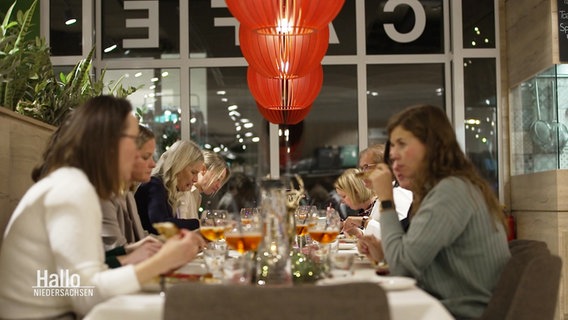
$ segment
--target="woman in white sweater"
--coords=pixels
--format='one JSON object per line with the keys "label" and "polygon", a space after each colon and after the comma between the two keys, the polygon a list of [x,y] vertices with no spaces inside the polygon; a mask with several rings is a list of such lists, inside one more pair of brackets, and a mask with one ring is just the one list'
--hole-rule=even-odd
{"label": "woman in white sweater", "polygon": [[110,270],[104,263],[104,252],[101,240],[102,219],[99,198],[108,198],[119,191],[121,184],[130,177],[136,153],[137,122],[129,101],[109,96],[99,96],[91,99],[76,109],[52,139],[44,157],[45,161],[34,174],[40,180],[28,190],[12,215],[5,232],[0,254],[0,319],[69,318],[86,314],[95,304],[112,296],[138,291],[142,283],[183,264],[194,258],[203,243],[198,235],[185,231],[167,241],[158,253],[141,263]]}

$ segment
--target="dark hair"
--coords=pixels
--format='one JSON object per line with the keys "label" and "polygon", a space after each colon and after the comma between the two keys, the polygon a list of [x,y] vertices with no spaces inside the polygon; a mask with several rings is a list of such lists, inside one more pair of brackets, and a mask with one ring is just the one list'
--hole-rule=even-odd
{"label": "dark hair", "polygon": [[87,176],[100,198],[107,199],[113,194],[119,194],[121,183],[119,178],[118,151],[120,138],[126,125],[126,119],[133,109],[130,103],[125,99],[112,96],[98,96],[88,100],[82,105],[72,111],[68,118],[56,131],[51,138],[43,157],[44,162],[32,171],[32,178],[37,181],[59,168],[68,166],[81,169]]}
{"label": "dark hair", "polygon": [[[399,126],[405,130],[410,132],[425,145],[425,156],[420,172],[412,182],[414,199],[412,208],[413,212],[417,211],[423,198],[441,180],[450,176],[456,176],[469,181],[481,191],[491,214],[496,220],[506,225],[505,217],[498,200],[488,182],[480,176],[477,169],[464,153],[460,147],[453,128],[443,109],[429,105],[416,105],[408,108],[390,118],[387,127],[389,139],[394,129]],[[387,143],[385,151],[385,162],[390,165],[390,144]]]}

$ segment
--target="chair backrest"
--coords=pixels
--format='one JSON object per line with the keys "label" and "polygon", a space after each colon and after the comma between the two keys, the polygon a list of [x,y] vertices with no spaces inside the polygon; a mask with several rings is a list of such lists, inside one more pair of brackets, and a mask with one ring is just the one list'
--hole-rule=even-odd
{"label": "chair backrest", "polygon": [[544,242],[531,240],[520,240],[510,242],[511,258],[505,266],[488,305],[483,315],[480,319],[485,320],[508,320],[553,319],[557,303],[560,280],[562,262],[559,257],[551,254]]}
{"label": "chair backrest", "polygon": [[284,320],[324,319],[329,320],[344,319],[371,320],[390,320],[390,312],[385,291],[378,285],[370,283],[359,283],[323,286],[308,285],[289,287],[273,287],[222,285],[213,285],[194,283],[187,283],[174,286],[167,290],[164,311],[164,320],[176,320],[185,319],[200,320],[223,319],[263,320],[267,319]]}

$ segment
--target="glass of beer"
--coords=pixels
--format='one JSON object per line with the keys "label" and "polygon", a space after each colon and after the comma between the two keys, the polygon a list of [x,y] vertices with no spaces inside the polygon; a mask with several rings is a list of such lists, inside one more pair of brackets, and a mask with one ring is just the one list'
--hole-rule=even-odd
{"label": "glass of beer", "polygon": [[331,243],[336,240],[339,234],[341,225],[341,220],[339,215],[335,209],[330,207],[322,210],[319,210],[315,213],[311,215],[308,225],[308,232],[311,238],[319,243],[323,245],[327,245]]}
{"label": "glass of beer", "polygon": [[263,237],[262,222],[260,214],[251,216],[249,219],[243,222],[240,214],[229,214],[230,218],[228,220],[228,225],[225,231],[225,239],[228,247],[242,254],[251,251],[256,251]]}
{"label": "glass of beer", "polygon": [[260,216],[260,208],[254,207],[248,207],[244,208],[241,208],[240,213],[241,220],[242,224],[247,224],[251,223],[253,219],[255,219]]}
{"label": "glass of beer", "polygon": [[312,206],[307,205],[303,206],[299,206],[296,210],[294,214],[296,231],[296,241],[298,248],[302,249],[305,243],[305,237],[308,233],[309,220],[312,215],[317,212],[317,206]]}
{"label": "glass of beer", "polygon": [[215,242],[219,242],[225,238],[225,230],[227,226],[228,222],[228,214],[227,210],[203,210],[200,221],[200,231],[204,238],[210,241]]}

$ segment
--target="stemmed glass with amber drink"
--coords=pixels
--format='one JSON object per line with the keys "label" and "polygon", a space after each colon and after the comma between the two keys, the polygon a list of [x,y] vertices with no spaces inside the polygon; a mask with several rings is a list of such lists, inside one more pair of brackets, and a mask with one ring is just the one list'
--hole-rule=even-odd
{"label": "stemmed glass with amber drink", "polygon": [[228,224],[225,230],[225,239],[228,247],[240,253],[241,255],[251,251],[256,251],[263,237],[262,222],[260,214],[250,216],[247,220],[243,221],[240,214],[229,214]]}
{"label": "stemmed glass with amber drink", "polygon": [[215,243],[217,247],[222,246],[223,242],[225,238],[225,231],[227,227],[228,223],[228,214],[227,210],[203,210],[200,221],[200,232],[206,239]]}
{"label": "stemmed glass with amber drink", "polygon": [[240,212],[241,222],[243,224],[247,224],[251,223],[253,219],[257,219],[260,215],[260,208],[254,207],[248,207],[244,208],[241,208]]}
{"label": "stemmed glass with amber drink", "polygon": [[317,206],[312,206],[307,205],[303,206],[299,206],[294,213],[296,233],[296,242],[300,250],[305,244],[305,237],[308,233],[308,227],[310,219],[313,214],[317,212]]}
{"label": "stemmed glass with amber drink", "polygon": [[309,219],[308,228],[308,232],[312,240],[313,240],[319,243],[320,247],[317,251],[321,258],[324,264],[326,272],[329,276],[330,268],[330,260],[329,260],[331,248],[330,244],[336,240],[339,234],[341,226],[341,220],[339,215],[335,209],[328,207],[328,208],[314,212]]}
{"label": "stemmed glass with amber drink", "polygon": [[339,234],[341,226],[341,220],[339,215],[335,209],[330,207],[323,210],[316,211],[311,214],[308,225],[308,232],[311,238],[312,239],[323,245],[327,245],[331,243],[336,240]]}

